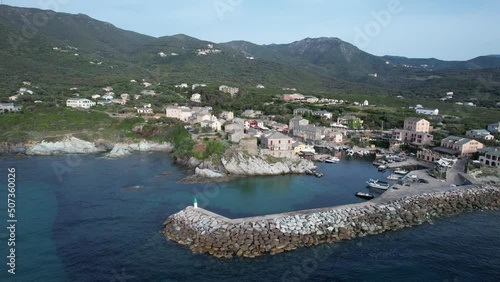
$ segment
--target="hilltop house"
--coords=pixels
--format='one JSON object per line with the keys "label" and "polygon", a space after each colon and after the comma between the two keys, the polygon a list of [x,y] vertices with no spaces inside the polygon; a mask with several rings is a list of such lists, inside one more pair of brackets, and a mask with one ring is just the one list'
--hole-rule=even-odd
{"label": "hilltop house", "polygon": [[487,127],[487,130],[492,133],[500,133],[500,120],[499,122],[491,124],[490,123]]}
{"label": "hilltop house", "polygon": [[96,103],[91,101],[91,100],[83,98],[68,98],[66,102],[67,107],[77,108],[81,108],[88,109],[91,107],[96,105]]}
{"label": "hilltop house", "polygon": [[439,109],[424,108],[418,107],[419,108],[415,108],[417,114],[429,115],[434,116],[439,115]]}
{"label": "hilltop house", "polygon": [[14,112],[21,111],[22,107],[23,106],[16,106],[12,103],[0,103],[0,113]]}
{"label": "hilltop house", "polygon": [[239,91],[239,88],[226,86],[227,85],[222,85],[219,87],[219,91],[226,93],[228,93],[232,96],[236,95]]}
{"label": "hilltop house", "polygon": [[494,136],[490,134],[490,132],[486,130],[482,129],[476,129],[474,130],[470,130],[466,132],[466,136],[472,138],[476,139],[480,139],[487,140],[487,141],[494,140]]}
{"label": "hilltop house", "polygon": [[201,103],[201,95],[198,93],[196,93],[192,95],[190,99],[193,102],[197,103]]}

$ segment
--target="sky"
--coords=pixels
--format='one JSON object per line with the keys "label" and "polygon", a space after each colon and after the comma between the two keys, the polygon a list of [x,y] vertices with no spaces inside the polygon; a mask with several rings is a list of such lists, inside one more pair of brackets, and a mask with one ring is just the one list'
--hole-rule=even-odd
{"label": "sky", "polygon": [[375,55],[392,55],[416,58],[436,58],[446,60],[467,60],[481,55],[500,54],[500,4],[498,0],[240,0],[87,0],[83,1],[71,0],[0,0],[5,4],[13,6],[38,8],[76,14],[81,13],[102,21],[109,22],[120,28],[157,37],[182,33],[197,38],[218,43],[236,40],[244,40],[259,44],[289,43],[309,37],[336,37],[353,44],[365,51]]}

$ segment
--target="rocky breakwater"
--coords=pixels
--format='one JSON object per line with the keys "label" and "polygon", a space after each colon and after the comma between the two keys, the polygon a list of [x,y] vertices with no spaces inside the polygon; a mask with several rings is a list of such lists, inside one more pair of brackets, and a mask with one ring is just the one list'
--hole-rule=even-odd
{"label": "rocky breakwater", "polygon": [[500,205],[500,187],[475,186],[463,189],[404,197],[400,199],[381,203],[369,202],[338,207],[303,211],[241,219],[229,219],[200,208],[189,207],[169,217],[164,224],[164,234],[173,241],[189,247],[194,253],[205,253],[218,257],[227,257],[240,256],[252,258],[266,253],[275,254],[317,244],[328,243],[396,230],[421,224],[437,217],[452,215],[465,211],[480,209],[497,209]]}

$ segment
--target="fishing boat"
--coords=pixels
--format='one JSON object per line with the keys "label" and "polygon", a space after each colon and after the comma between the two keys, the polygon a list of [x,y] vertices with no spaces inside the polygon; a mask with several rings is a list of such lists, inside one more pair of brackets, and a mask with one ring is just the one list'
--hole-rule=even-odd
{"label": "fishing boat", "polygon": [[394,173],[390,175],[387,177],[387,179],[392,180],[400,180],[398,179],[402,178],[402,176]]}
{"label": "fishing boat", "polygon": [[334,156],[332,157],[330,157],[325,160],[325,163],[336,163],[340,162],[340,159]]}
{"label": "fishing boat", "polygon": [[367,183],[369,187],[378,189],[387,190],[390,186],[388,182],[386,182],[378,180],[370,179],[370,180],[365,183]]}
{"label": "fishing boat", "polygon": [[355,195],[355,196],[366,199],[373,199],[374,197],[374,195],[368,193],[358,192]]}
{"label": "fishing boat", "polygon": [[378,165],[378,170],[381,171],[385,171],[387,168],[387,166],[385,165],[380,165],[379,167]]}
{"label": "fishing boat", "polygon": [[399,169],[399,168],[395,170],[394,173],[397,174],[401,175],[405,175],[409,173],[409,171],[404,169]]}

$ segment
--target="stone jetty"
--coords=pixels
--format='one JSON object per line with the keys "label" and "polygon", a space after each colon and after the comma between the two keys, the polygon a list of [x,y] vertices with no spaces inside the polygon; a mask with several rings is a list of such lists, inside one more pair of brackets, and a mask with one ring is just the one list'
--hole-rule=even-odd
{"label": "stone jetty", "polygon": [[394,195],[362,203],[328,208],[309,210],[239,219],[230,219],[200,208],[189,207],[169,217],[164,224],[163,233],[172,240],[191,249],[194,253],[206,253],[220,258],[241,257],[253,258],[267,253],[272,255],[296,249],[302,247],[328,243],[396,230],[421,224],[437,217],[454,215],[464,211],[469,211],[481,209],[497,209],[500,205],[500,187],[473,185],[444,191],[406,196],[394,200]]}

